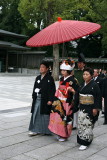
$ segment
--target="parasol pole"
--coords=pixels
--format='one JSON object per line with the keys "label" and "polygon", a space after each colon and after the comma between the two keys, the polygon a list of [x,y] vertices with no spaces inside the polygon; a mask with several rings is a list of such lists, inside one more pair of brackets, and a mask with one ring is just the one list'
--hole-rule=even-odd
{"label": "parasol pole", "polygon": [[53,46],[53,70],[52,75],[55,81],[58,81],[59,79],[59,46],[60,45],[56,44],[54,45]]}

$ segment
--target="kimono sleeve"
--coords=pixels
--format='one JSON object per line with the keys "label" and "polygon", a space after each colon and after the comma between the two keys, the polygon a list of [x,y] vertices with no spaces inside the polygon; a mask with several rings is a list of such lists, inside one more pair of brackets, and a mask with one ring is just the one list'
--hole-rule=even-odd
{"label": "kimono sleeve", "polygon": [[103,95],[104,99],[107,92],[107,78],[104,78],[102,82],[102,97]]}
{"label": "kimono sleeve", "polygon": [[36,87],[37,79],[39,77],[35,78],[34,86],[33,87],[32,98],[34,97],[34,93],[36,92],[34,92]]}
{"label": "kimono sleeve", "polygon": [[74,98],[74,102],[73,113],[77,112],[79,109],[79,90],[75,93]]}
{"label": "kimono sleeve", "polygon": [[93,109],[102,109],[102,96],[101,91],[98,85],[96,84],[94,87],[94,105]]}
{"label": "kimono sleeve", "polygon": [[74,78],[74,82],[72,88],[73,86],[73,89],[77,92],[79,88],[79,86],[78,82],[76,78]]}
{"label": "kimono sleeve", "polygon": [[50,84],[48,90],[49,94],[48,101],[52,101],[52,103],[55,95],[55,93],[56,89],[54,80],[52,76],[50,78]]}

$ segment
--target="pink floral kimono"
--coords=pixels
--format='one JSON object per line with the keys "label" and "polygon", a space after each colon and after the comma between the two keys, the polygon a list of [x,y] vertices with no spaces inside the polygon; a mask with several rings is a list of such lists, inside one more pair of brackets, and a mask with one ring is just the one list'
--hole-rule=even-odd
{"label": "pink floral kimono", "polygon": [[64,138],[68,138],[71,134],[72,129],[73,107],[73,95],[72,93],[67,91],[67,88],[71,86],[76,90],[77,88],[77,82],[74,78],[73,76],[69,76],[64,82],[63,78],[64,79],[63,77],[61,78],[59,87],[56,91],[55,95],[55,99],[52,105],[52,108],[50,116],[50,120],[48,128],[50,129],[50,131]]}

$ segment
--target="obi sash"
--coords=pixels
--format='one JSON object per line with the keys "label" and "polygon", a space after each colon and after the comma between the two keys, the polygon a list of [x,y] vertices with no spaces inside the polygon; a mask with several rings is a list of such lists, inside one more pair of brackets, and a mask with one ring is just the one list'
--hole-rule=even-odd
{"label": "obi sash", "polygon": [[94,99],[93,95],[89,94],[79,94],[79,103],[82,104],[86,105],[90,105],[94,104]]}

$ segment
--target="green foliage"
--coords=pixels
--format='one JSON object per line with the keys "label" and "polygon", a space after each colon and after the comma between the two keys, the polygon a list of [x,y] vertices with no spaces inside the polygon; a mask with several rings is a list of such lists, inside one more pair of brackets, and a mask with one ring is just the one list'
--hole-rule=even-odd
{"label": "green foliage", "polygon": [[5,30],[21,34],[21,33],[25,33],[26,28],[25,21],[21,16],[21,15],[17,9],[18,7],[19,0],[5,0],[0,2],[0,6],[2,6],[1,12],[0,15],[1,22],[0,23],[0,28]]}
{"label": "green foliage", "polygon": [[92,22],[101,24],[102,27],[97,33],[102,35],[103,39],[102,37],[102,48],[106,55],[107,53],[107,28],[106,30],[107,26],[106,28],[107,24],[107,0],[80,0],[82,1],[78,0],[77,0],[77,4],[75,8],[76,11],[79,10],[85,11],[86,14],[83,16],[84,15],[80,16],[80,20],[83,20]]}
{"label": "green foliage", "polygon": [[72,19],[73,17],[73,15],[71,11],[71,6],[73,11],[73,9],[74,1],[72,0],[41,0],[20,0],[19,6],[18,9],[20,12],[22,16],[27,22],[28,27],[31,28],[35,27],[35,23],[37,23],[37,28],[41,29],[40,28],[41,22],[43,22],[43,28],[56,21],[58,19],[56,18],[60,16],[64,19]]}
{"label": "green foliage", "polygon": [[94,57],[99,57],[101,53],[102,46],[101,41],[101,37],[98,35],[99,36],[95,35],[89,35],[89,36],[85,38],[86,39],[81,38],[78,43],[78,47],[77,48],[79,53],[83,53],[86,57],[91,57],[89,58]]}

